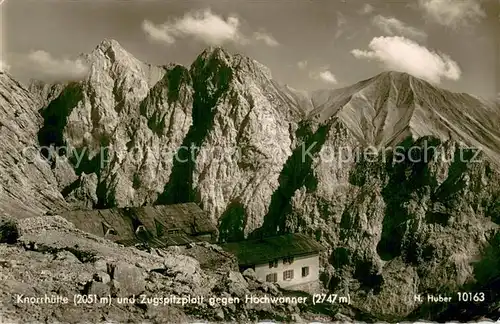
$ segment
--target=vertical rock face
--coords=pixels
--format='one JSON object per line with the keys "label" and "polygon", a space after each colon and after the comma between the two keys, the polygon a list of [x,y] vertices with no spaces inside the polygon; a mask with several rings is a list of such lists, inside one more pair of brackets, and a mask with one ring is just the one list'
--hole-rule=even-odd
{"label": "vertical rock face", "polygon": [[62,90],[66,87],[66,83],[57,83],[53,84],[38,80],[33,80],[28,84],[28,89],[37,101],[38,107],[45,107],[51,102],[59,96]]}
{"label": "vertical rock face", "polygon": [[90,66],[89,77],[84,81],[67,85],[56,99],[49,103],[43,111],[45,122],[39,136],[44,144],[67,147],[76,172],[81,177],[65,187],[65,194],[74,198],[73,189],[88,193],[89,187],[79,190],[84,174],[97,176],[96,195],[99,201],[92,204],[93,199],[83,204],[99,207],[140,205],[150,203],[174,203],[190,201],[198,201],[214,219],[221,219],[223,239],[239,238],[260,226],[273,192],[278,186],[278,175],[292,148],[298,121],[304,117],[307,109],[305,96],[273,81],[269,70],[257,62],[239,55],[231,55],[220,48],[209,48],[198,57],[189,69],[173,64],[164,68],[164,74],[159,78],[158,68],[149,67],[139,61],[113,41],[105,41],[86,57]]}
{"label": "vertical rock face", "polygon": [[[84,205],[96,207],[140,205],[153,202],[170,176],[170,161],[161,156],[177,149],[191,124],[191,90],[185,68],[178,66],[163,68],[146,65],[124,50],[115,40],[105,40],[92,53],[86,56],[90,69],[88,77],[83,81],[67,85],[58,97],[49,104],[43,111],[46,121],[40,132],[42,141],[49,145],[61,146],[65,147],[79,178],[66,187],[65,194],[74,198],[73,190],[89,193],[84,196],[93,197]],[[84,178],[86,174],[97,179],[92,192],[88,192],[91,187],[78,188],[87,182]]]}
{"label": "vertical rock face", "polygon": [[[280,176],[280,187],[274,194],[272,203],[261,230],[268,233],[283,232],[305,232],[331,246],[328,257],[330,275],[323,278],[331,290],[351,293],[357,307],[382,319],[391,320],[404,317],[420,305],[412,301],[402,304],[398,296],[412,296],[421,292],[453,291],[483,285],[500,274],[486,269],[495,265],[498,260],[479,257],[497,241],[500,221],[500,173],[495,159],[498,155],[499,134],[491,120],[500,121],[500,113],[469,96],[440,90],[404,74],[385,73],[377,77],[346,89],[317,93],[313,100],[315,108],[302,124],[300,140],[304,145],[298,148],[287,162]],[[387,153],[374,153],[388,147]],[[299,158],[300,153],[311,153]]]}
{"label": "vertical rock face", "polygon": [[[289,204],[288,212],[270,218],[269,224],[288,231],[303,231],[321,240],[331,247],[327,256],[330,275],[325,281],[331,290],[349,292],[358,307],[382,319],[401,318],[415,309],[419,304],[412,302],[401,305],[401,300],[393,296],[411,296],[423,292],[453,291],[472,287],[474,282],[484,284],[492,277],[499,275],[498,271],[487,271],[498,261],[488,260],[479,261],[482,254],[498,236],[500,191],[499,174],[490,163],[459,162],[433,161],[426,163],[416,163],[408,162],[393,164],[390,155],[385,163],[381,156],[375,162],[359,161],[344,162],[340,168],[334,159],[333,166],[328,159],[320,159],[321,150],[312,164],[310,173],[315,179],[315,187],[304,185],[294,192]],[[326,145],[342,147],[352,139],[345,127],[334,125],[328,134],[322,149],[326,150]],[[461,148],[453,142],[441,142],[429,139],[430,144],[448,157],[457,157]],[[423,140],[414,142],[408,139],[408,147],[426,147]]]}
{"label": "vertical rock face", "polygon": [[292,95],[273,81],[268,70],[255,61],[238,55],[232,56],[218,48],[208,50],[201,54],[193,64],[191,70],[194,91],[193,112],[193,124],[183,143],[185,147],[194,147],[187,150],[191,156],[185,156],[188,162],[176,162],[172,177],[159,201],[172,203],[193,200],[199,201],[212,217],[220,220],[221,239],[242,239],[245,234],[261,225],[262,215],[266,213],[272,193],[278,186],[278,175],[286,159],[290,155],[293,138],[292,133],[296,123],[304,114],[302,107],[296,103]]}
{"label": "vertical rock face", "polygon": [[[219,223],[221,241],[230,241],[263,234],[304,232],[330,247],[323,259],[323,282],[333,291],[349,292],[356,307],[384,320],[398,320],[419,309],[425,309],[411,301],[404,304],[393,296],[412,296],[416,293],[471,289],[500,276],[498,254],[493,253],[498,244],[500,216],[500,133],[496,125],[500,120],[500,110],[469,95],[450,93],[403,73],[387,72],[343,89],[317,91],[309,96],[275,82],[267,68],[249,58],[230,54],[219,48],[209,48],[200,55],[189,68],[174,64],[163,67],[147,66],[128,53],[115,41],[104,41],[86,58],[91,68],[86,80],[55,86],[33,84],[36,98],[6,75],[1,75],[1,133],[6,139],[0,159],[1,176],[0,207],[6,213],[40,213],[51,207],[91,208],[196,201]],[[30,164],[18,153],[26,146],[35,148],[41,145],[48,148],[42,155],[47,159]]]}
{"label": "vertical rock face", "polygon": [[36,110],[37,106],[36,100],[28,90],[5,73],[0,73],[0,136],[1,140],[0,151],[0,213],[17,218],[30,216],[42,213],[50,209],[65,208],[67,204],[58,190],[58,183],[48,162],[41,158],[39,154],[40,148],[37,142],[37,132],[43,122],[41,117]]}

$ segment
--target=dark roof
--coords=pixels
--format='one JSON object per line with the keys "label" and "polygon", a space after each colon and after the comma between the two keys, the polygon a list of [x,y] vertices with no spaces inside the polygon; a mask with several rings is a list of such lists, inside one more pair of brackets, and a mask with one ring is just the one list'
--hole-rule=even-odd
{"label": "dark roof", "polygon": [[285,234],[285,235],[269,237],[261,239],[241,241],[240,242],[221,244],[224,250],[233,254],[237,257],[240,265],[249,265],[262,264],[277,259],[290,256],[294,256],[314,254],[324,250],[323,246],[312,238],[305,235],[297,234]]}
{"label": "dark roof", "polygon": [[80,230],[99,236],[104,236],[108,227],[115,230],[117,234],[114,238],[121,239],[129,239],[134,238],[134,232],[132,223],[128,220],[122,217],[122,216],[118,209],[108,209],[104,210],[81,210],[69,211],[61,213],[62,216],[74,224]]}
{"label": "dark roof", "polygon": [[134,210],[141,220],[151,219],[155,219],[167,229],[181,229],[188,233],[211,233],[216,231],[216,228],[209,216],[194,203],[184,203],[186,204],[165,205],[147,206],[130,209]]}
{"label": "dark roof", "polygon": [[[169,246],[178,246],[185,245],[196,242],[201,242],[195,237],[189,236],[185,234],[177,234],[175,235],[167,236],[159,238],[154,237],[148,240],[147,244],[151,247],[159,248],[163,248]],[[130,238],[132,239],[118,240],[115,242],[121,244],[125,246],[132,246],[136,244],[140,244],[144,242],[137,238]]]}
{"label": "dark roof", "polygon": [[84,210],[68,211],[61,214],[65,218],[74,223],[76,227],[84,231],[100,236],[105,236],[106,230],[111,229],[115,231],[114,235],[106,237],[115,241],[126,241],[136,239],[136,230],[139,225],[143,225],[147,231],[149,237],[160,237],[164,234],[167,234],[169,230],[180,230],[181,234],[192,235],[197,235],[209,233],[215,233],[217,230],[215,225],[207,214],[200,209],[195,203],[186,203],[184,204],[145,206],[141,207],[121,208],[114,208],[98,210]]}

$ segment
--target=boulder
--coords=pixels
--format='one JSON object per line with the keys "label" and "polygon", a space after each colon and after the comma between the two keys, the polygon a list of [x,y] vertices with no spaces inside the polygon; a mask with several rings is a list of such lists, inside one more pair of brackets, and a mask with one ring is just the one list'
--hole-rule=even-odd
{"label": "boulder", "polygon": [[240,272],[232,271],[231,270],[228,274],[226,283],[228,291],[231,295],[239,297],[244,297],[248,292],[248,283]]}
{"label": "boulder", "polygon": [[118,296],[127,297],[133,295],[138,295],[145,290],[146,282],[145,280],[146,276],[142,270],[135,266],[125,262],[121,261],[111,265],[112,270],[111,275],[112,279],[119,284],[119,288],[117,292]]}
{"label": "boulder", "polygon": [[0,218],[0,243],[3,243],[12,244],[16,243],[19,237],[19,232],[17,224],[14,220],[9,219],[5,218]]}
{"label": "boulder", "polygon": [[99,297],[106,297],[110,295],[110,287],[106,284],[102,282],[95,281],[91,281],[87,292],[89,296],[90,295],[95,295]]}
{"label": "boulder", "polygon": [[102,283],[106,284],[110,282],[111,280],[111,279],[108,273],[100,271],[95,274],[94,275],[94,280],[95,280]]}
{"label": "boulder", "polygon": [[251,268],[247,268],[249,269],[244,270],[242,274],[243,274],[244,277],[252,280],[256,280],[257,278],[255,271]]}

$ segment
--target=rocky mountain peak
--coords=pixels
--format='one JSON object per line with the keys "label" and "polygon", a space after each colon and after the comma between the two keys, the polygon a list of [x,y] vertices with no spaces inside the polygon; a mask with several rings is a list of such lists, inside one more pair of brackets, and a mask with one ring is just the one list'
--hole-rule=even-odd
{"label": "rocky mountain peak", "polygon": [[[133,55],[123,48],[116,40],[110,39],[105,39],[89,54],[83,56],[90,68],[90,73],[89,78],[92,80],[101,82],[104,73],[114,79],[120,79],[132,76],[139,77],[140,79],[147,78],[151,70],[151,66],[144,63],[139,60]],[[156,82],[162,76],[156,76]],[[164,69],[158,68],[162,71],[161,75],[164,73]]]}
{"label": "rocky mountain peak", "polygon": [[393,71],[385,71],[381,73],[372,78],[373,81],[378,82],[388,83],[388,85],[393,85],[409,87],[411,86],[411,82],[415,82],[419,79],[405,72]]}
{"label": "rocky mountain peak", "polygon": [[99,54],[103,53],[104,54],[113,61],[118,60],[124,57],[133,57],[133,55],[126,51],[119,43],[119,42],[113,39],[104,39],[94,50],[91,54]]}
{"label": "rocky mountain peak", "polygon": [[39,80],[34,79],[29,81],[28,88],[33,95],[37,101],[39,107],[46,107],[49,103],[57,98],[60,94],[62,90],[66,87],[67,83],[49,83]]}
{"label": "rocky mountain peak", "polygon": [[231,67],[232,60],[232,56],[227,52],[223,49],[219,47],[209,47],[200,53],[192,64],[190,68],[192,75],[202,74],[209,70],[216,72],[222,67],[226,67],[227,68]]}
{"label": "rocky mountain peak", "polygon": [[194,62],[191,68],[193,70],[199,69],[201,66],[205,66],[209,61],[211,65],[225,66],[229,68],[236,74],[249,76],[262,81],[273,79],[270,69],[261,63],[255,60],[241,54],[233,54],[220,47],[214,47],[212,46],[205,49],[197,58]]}
{"label": "rocky mountain peak", "polygon": [[408,73],[394,70],[387,70],[389,71],[384,71],[375,76],[375,78],[380,77],[385,77],[397,79],[400,78],[416,78]]}
{"label": "rocky mountain peak", "polygon": [[231,57],[231,54],[223,48],[218,46],[210,46],[206,48],[200,53],[195,61],[199,60],[205,60],[209,58],[213,58],[222,59],[226,58],[226,59]]}
{"label": "rocky mountain peak", "polygon": [[431,84],[425,81],[405,73],[393,71],[388,71],[371,78],[342,89],[318,91],[312,94],[312,99],[314,107],[308,118],[321,122],[326,121],[333,117],[339,117],[350,131],[363,143],[383,146],[396,144],[409,136],[416,138],[424,136],[433,136],[444,141],[452,139],[477,147],[482,147],[487,155],[496,160],[500,149],[500,133],[493,124],[491,120],[500,120],[500,111],[495,111],[473,96],[462,93],[454,93]]}
{"label": "rocky mountain peak", "polygon": [[119,42],[114,39],[109,39],[105,38],[107,39],[103,39],[99,45],[98,44],[97,48],[109,48],[122,49],[123,51],[123,47],[119,44]]}

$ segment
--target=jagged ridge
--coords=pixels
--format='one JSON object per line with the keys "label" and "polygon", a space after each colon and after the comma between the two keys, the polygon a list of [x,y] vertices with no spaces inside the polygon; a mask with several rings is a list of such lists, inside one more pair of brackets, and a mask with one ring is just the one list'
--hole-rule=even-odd
{"label": "jagged ridge", "polygon": [[[472,96],[445,91],[406,74],[388,72],[343,89],[314,92],[310,98],[273,80],[269,71],[257,62],[240,55],[232,55],[220,48],[211,48],[202,53],[189,68],[176,65],[148,68],[113,41],[105,41],[87,58],[91,66],[89,77],[75,85],[79,97],[63,98],[69,89],[64,90],[41,111],[46,123],[32,128],[47,145],[69,144],[85,155],[82,163],[77,167],[74,152],[71,158],[74,168],[60,174],[53,185],[75,207],[129,206],[154,203],[196,201],[220,224],[222,240],[238,240],[259,228],[266,234],[294,231],[304,232],[332,247],[325,256],[323,276],[325,285],[335,292],[352,291],[358,308],[386,320],[399,320],[416,309],[416,304],[402,304],[392,295],[407,296],[429,289],[462,289],[470,281],[479,278],[473,261],[490,245],[489,240],[498,232],[500,183],[496,160],[499,136],[494,124],[499,112]],[[372,145],[379,147],[398,145],[406,148],[424,145],[425,141],[449,154],[456,155],[460,141],[483,148],[482,163],[440,161],[394,164],[381,160],[371,162],[361,159],[332,163],[321,158],[326,150],[346,147],[353,150]],[[66,118],[54,120],[57,102],[69,102]],[[317,143],[311,153],[314,158],[301,161],[301,146]],[[65,164],[64,156],[56,157],[52,164],[54,173]],[[188,159],[183,164],[171,156],[161,155],[166,151]],[[225,154],[237,147],[237,154]]]}

